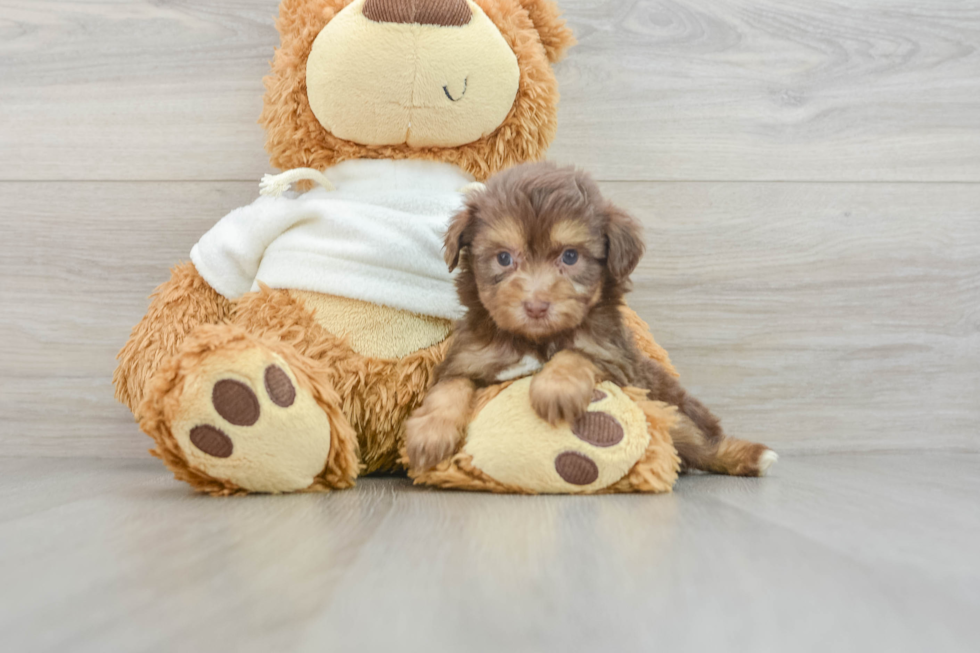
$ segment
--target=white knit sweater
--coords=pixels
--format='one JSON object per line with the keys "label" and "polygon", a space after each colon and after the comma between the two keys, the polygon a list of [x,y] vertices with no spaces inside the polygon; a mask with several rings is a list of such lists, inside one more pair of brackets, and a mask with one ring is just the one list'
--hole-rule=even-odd
{"label": "white knit sweater", "polygon": [[324,171],[337,190],[318,189],[296,197],[261,197],[251,205],[237,209],[217,223],[192,249],[191,258],[202,277],[222,295],[232,300],[257,289],[259,281],[273,288],[305,290],[357,299],[425,315],[455,319],[463,313],[442,255],[442,240],[450,218],[463,207],[462,189],[474,179],[452,164],[425,161],[359,160],[345,162]]}

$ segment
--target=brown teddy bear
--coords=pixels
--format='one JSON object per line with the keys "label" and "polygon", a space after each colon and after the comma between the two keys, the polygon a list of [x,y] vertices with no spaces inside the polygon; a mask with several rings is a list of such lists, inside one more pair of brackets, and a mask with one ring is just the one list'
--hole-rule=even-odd
{"label": "brown teddy bear", "polygon": [[[222,219],[192,250],[190,262],[176,266],[120,353],[115,379],[117,394],[156,443],[154,454],[193,488],[216,495],[321,491],[352,486],[358,475],[402,469],[401,434],[405,420],[420,402],[461,310],[440,252],[442,234],[470,187],[512,164],[541,159],[555,132],[558,92],[552,65],[574,41],[551,0],[283,0],[278,23],[282,41],[272,64],[262,118],[272,165],[291,172],[266,181],[266,195]],[[680,467],[669,429],[685,427],[670,406],[647,400],[641,391],[603,383],[588,414],[574,424],[551,427],[530,409],[527,377],[480,391],[465,443],[452,457],[428,471],[409,470],[415,481],[438,486],[508,492],[584,493],[670,490]],[[672,370],[666,355],[634,312],[623,309],[640,349]],[[323,186],[302,194],[285,192],[290,183],[313,180]]]}

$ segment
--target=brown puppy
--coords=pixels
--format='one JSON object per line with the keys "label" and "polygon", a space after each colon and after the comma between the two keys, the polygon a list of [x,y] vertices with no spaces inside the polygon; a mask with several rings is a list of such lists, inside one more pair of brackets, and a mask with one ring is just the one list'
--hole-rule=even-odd
{"label": "brown puppy", "polygon": [[533,374],[529,397],[534,410],[549,423],[572,422],[586,412],[597,383],[607,380],[650,390],[650,398],[676,405],[683,416],[671,434],[685,467],[748,476],[763,474],[777,457],[767,446],[726,438],[717,418],[659,364],[639,353],[622,318],[623,295],[630,289],[629,277],[645,251],[639,223],[604,199],[588,174],[572,169],[543,163],[518,166],[491,178],[485,190],[470,196],[465,209],[453,218],[444,243],[449,269],[460,268],[456,289],[468,313],[457,326],[446,360],[436,369],[436,383],[406,426],[407,450],[413,466],[426,469],[454,452],[470,419],[470,403],[476,388]]}

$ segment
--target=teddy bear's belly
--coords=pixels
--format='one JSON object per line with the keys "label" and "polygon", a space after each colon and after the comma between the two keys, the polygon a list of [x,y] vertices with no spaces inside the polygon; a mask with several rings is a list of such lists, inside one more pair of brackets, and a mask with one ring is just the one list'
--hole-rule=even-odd
{"label": "teddy bear's belly", "polygon": [[290,294],[303,302],[314,315],[318,323],[331,334],[348,339],[348,343],[355,352],[367,357],[389,359],[401,358],[444,341],[452,331],[452,322],[445,319],[422,315],[358,300],[313,292],[292,290]]}

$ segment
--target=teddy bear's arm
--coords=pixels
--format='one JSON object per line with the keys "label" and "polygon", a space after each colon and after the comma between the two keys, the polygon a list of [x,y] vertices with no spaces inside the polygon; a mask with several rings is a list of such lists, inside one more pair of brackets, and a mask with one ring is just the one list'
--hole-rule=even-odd
{"label": "teddy bear's arm", "polygon": [[676,377],[680,376],[676,369],[672,364],[666,350],[657,343],[650,332],[649,325],[636,313],[627,306],[623,306],[622,311],[623,318],[628,330],[632,333],[635,345],[645,355],[660,363],[670,375]]}
{"label": "teddy bear's arm", "polygon": [[139,420],[138,409],[142,401],[146,382],[163,362],[175,354],[187,335],[196,327],[203,324],[216,324],[231,319],[234,309],[232,302],[217,293],[201,276],[193,264],[188,261],[173,268],[170,280],[161,285],[154,291],[148,311],[141,321],[133,328],[129,339],[117,356],[119,363],[113,377],[117,399],[128,406]]}

